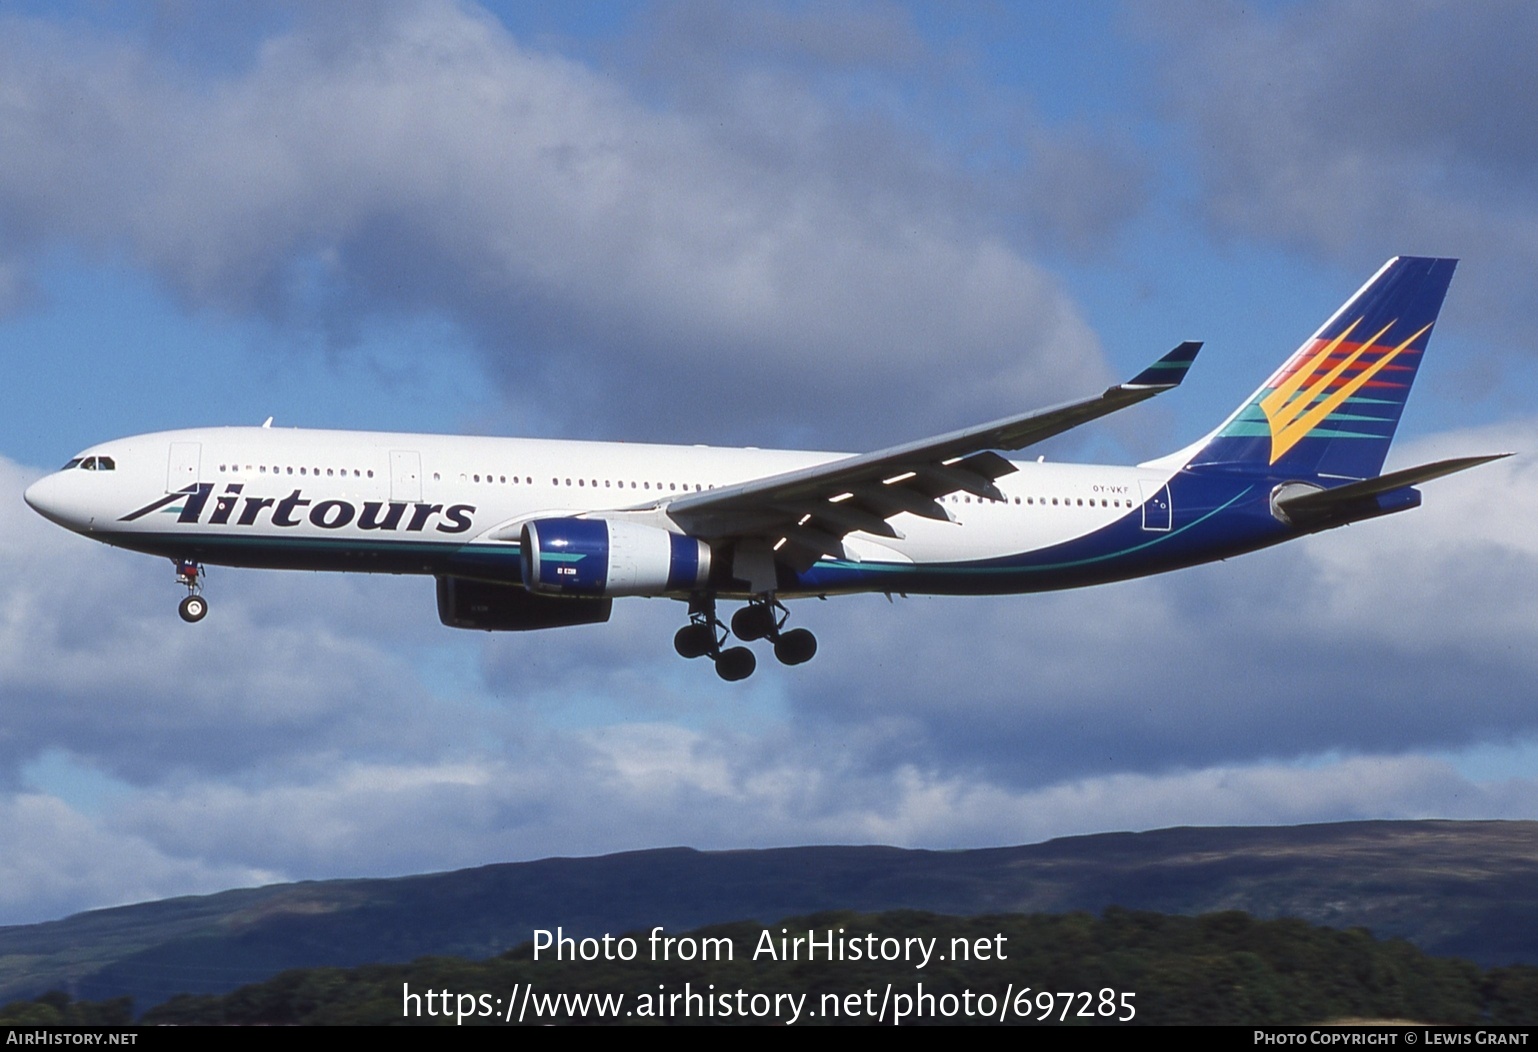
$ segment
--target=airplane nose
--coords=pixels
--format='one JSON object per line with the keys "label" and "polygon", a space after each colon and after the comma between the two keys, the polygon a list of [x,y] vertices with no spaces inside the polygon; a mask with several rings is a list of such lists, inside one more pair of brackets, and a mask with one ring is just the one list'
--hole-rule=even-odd
{"label": "airplane nose", "polygon": [[26,488],[23,495],[25,502],[35,511],[51,521],[68,528],[73,528],[66,506],[58,473],[54,473],[38,480]]}
{"label": "airplane nose", "polygon": [[43,491],[41,484],[43,480],[39,480],[26,488],[23,495],[24,500],[33,510],[43,514],[44,512],[41,504],[44,500]]}

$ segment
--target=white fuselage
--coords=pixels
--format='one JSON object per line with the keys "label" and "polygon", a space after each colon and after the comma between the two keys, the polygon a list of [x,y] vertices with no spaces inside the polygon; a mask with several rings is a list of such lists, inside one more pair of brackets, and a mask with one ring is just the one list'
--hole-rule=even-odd
{"label": "white fuselage", "polygon": [[[388,559],[375,566],[358,555],[397,546],[423,552],[432,546],[516,551],[519,525],[530,520],[599,514],[630,518],[677,531],[665,514],[671,499],[842,459],[843,454],[784,450],[243,427],[228,427],[156,433],[106,442],[84,451],[75,460],[110,458],[112,470],[63,470],[41,479],[27,491],[28,503],[70,530],[113,543],[176,558],[181,546],[191,552],[197,542],[239,542],[238,554],[209,556],[207,561],[270,566],[288,565],[277,551],[310,542],[334,554],[332,564],[312,550],[292,564],[321,569],[411,571],[413,564]],[[964,562],[1002,557],[1061,544],[1132,515],[1170,479],[1171,470],[1026,462],[998,480],[1003,502],[960,493],[940,498],[953,523],[902,514],[891,520],[899,539],[854,532],[845,540],[851,559],[911,564]],[[187,498],[164,499],[200,485],[208,488],[191,515]],[[436,573],[434,561],[425,558],[416,572]]]}

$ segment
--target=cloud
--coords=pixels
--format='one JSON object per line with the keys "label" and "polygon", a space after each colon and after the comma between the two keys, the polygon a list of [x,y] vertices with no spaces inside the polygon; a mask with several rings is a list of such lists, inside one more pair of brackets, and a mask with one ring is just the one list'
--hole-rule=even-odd
{"label": "cloud", "polygon": [[[251,64],[213,78],[171,63],[162,51],[68,25],[8,18],[0,42],[0,134],[10,146],[0,173],[0,225],[15,246],[10,267],[58,244],[129,259],[178,291],[184,302],[325,331],[345,346],[362,318],[418,313],[450,317],[477,341],[485,368],[517,411],[549,428],[678,437],[677,409],[686,404],[698,437],[757,438],[786,424],[826,441],[890,441],[1092,388],[1108,376],[1095,338],[1057,282],[998,233],[998,212],[933,141],[852,109],[803,82],[798,91],[761,91],[756,69],[731,71],[735,110],[670,109],[645,102],[620,81],[562,57],[525,48],[479,10],[436,2],[381,8],[379,17],[311,18],[265,39]],[[1059,188],[1097,186],[1084,215],[1113,214],[1124,181],[1065,176],[1095,167],[1082,132],[1057,140],[1038,127],[1045,177]],[[873,53],[837,58],[859,33],[834,34],[809,62],[875,62]],[[760,47],[789,39],[787,16],[765,10]],[[890,18],[893,55],[918,48],[917,36]],[[1051,212],[1060,227],[1076,210],[1071,192]],[[896,405],[905,407],[896,431],[884,425]]]}
{"label": "cloud", "polygon": [[[92,545],[43,523],[14,498],[30,473],[0,463],[0,572],[8,582],[0,633],[0,687],[7,699],[0,814],[5,920],[41,919],[69,909],[267,880],[403,873],[522,858],[595,853],[679,843],[711,848],[876,841],[939,848],[1022,842],[1091,831],[1186,824],[1326,821],[1365,817],[1525,817],[1538,802],[1534,781],[1480,782],[1421,754],[1533,741],[1530,578],[1538,565],[1538,546],[1524,531],[1534,468],[1516,458],[1427,485],[1427,507],[1210,568],[1075,593],[982,600],[841,599],[791,604],[794,621],[818,630],[824,647],[813,664],[789,671],[770,665],[746,685],[721,684],[704,664],[674,659],[668,644],[681,604],[622,601],[614,625],[525,635],[458,634],[435,624],[423,581],[229,572],[216,575],[213,615],[193,628],[174,618],[175,588],[153,560]],[[1403,462],[1535,443],[1538,423],[1428,439],[1399,451]],[[40,757],[65,751],[69,767],[107,781],[87,806]],[[113,881],[123,858],[137,859],[134,882]]]}
{"label": "cloud", "polygon": [[1143,20],[1146,34],[1162,44],[1168,71],[1169,113],[1192,130],[1192,161],[1203,177],[1198,208],[1219,233],[1258,237],[1363,266],[1395,253],[1464,257],[1470,320],[1530,354],[1537,350],[1527,322],[1530,274],[1538,258],[1538,197],[1531,177],[1538,149],[1524,130],[1538,122],[1538,103],[1528,88],[1531,49],[1538,44],[1538,12],[1517,1],[1468,6],[1425,0],[1411,5],[1297,5],[1276,9],[1184,5]]}
{"label": "cloud", "polygon": [[7,845],[0,857],[0,923],[20,923],[54,918],[85,908],[273,882],[274,871],[169,855],[142,837],[107,826],[84,815],[55,798],[38,793],[0,793],[0,843]]}
{"label": "cloud", "polygon": [[[985,599],[910,599],[892,608],[871,596],[795,606],[794,621],[820,632],[817,674],[786,679],[793,719],[808,734],[851,743],[873,768],[911,762],[949,775],[977,771],[1003,783],[1031,787],[1079,776],[1267,761],[1328,752],[1393,753],[1532,739],[1538,727],[1531,701],[1538,564],[1525,523],[1537,512],[1538,468],[1518,456],[1424,486],[1424,508],[1293,542],[1272,550],[1151,579],[1064,593]],[[1531,421],[1406,445],[1395,463],[1422,463],[1442,456],[1538,447],[1538,426]],[[865,605],[861,613],[834,615],[833,604]]]}
{"label": "cloud", "polygon": [[[972,600],[852,598],[792,604],[793,621],[820,634],[816,661],[732,686],[670,652],[683,604],[621,600],[612,624],[523,635],[462,634],[437,625],[428,580],[214,571],[209,620],[185,627],[164,562],[102,548],[43,523],[18,501],[29,470],[0,460],[0,843],[0,909],[9,919],[247,881],[387,873],[679,843],[709,848],[854,841],[954,848],[1116,828],[1372,817],[1533,815],[1534,782],[1480,783],[1425,755],[1538,741],[1530,700],[1538,552],[1528,532],[1538,480],[1524,458],[1428,484],[1424,509],[1168,577],[1071,593]],[[472,7],[409,2],[380,9],[270,16],[196,61],[182,58],[205,31],[192,24],[149,39],[13,17],[0,24],[0,309],[30,310],[34,270],[56,249],[124,261],[175,291],[187,308],[266,318],[344,349],[360,330],[403,316],[447,319],[446,332],[468,334],[509,407],[548,431],[874,446],[1082,392],[1106,378],[1095,337],[1064,290],[1032,257],[1043,244],[1110,237],[1143,205],[1145,167],[1104,134],[1047,125],[1017,98],[956,131],[938,112],[987,93],[933,87],[967,81],[971,55],[934,44],[899,7],[751,8],[727,22],[710,6],[664,6],[644,42],[604,69],[529,47]],[[1170,103],[1206,148],[1204,207],[1215,228],[1378,263],[1380,234],[1414,242],[1452,232],[1525,270],[1525,146],[1467,110],[1503,76],[1500,58],[1452,91],[1432,77],[1404,89],[1432,110],[1422,119],[1337,40],[1423,44],[1413,18],[1391,32],[1384,11],[1317,9],[1281,16],[1172,17],[1169,35],[1208,53]],[[1538,422],[1402,448],[1402,463],[1536,444]],[[1450,53],[1486,46],[1483,16],[1445,32]],[[1438,149],[1455,153],[1454,180],[1436,180]],[[992,127],[985,149],[957,144]]]}
{"label": "cloud", "polygon": [[[339,749],[394,752],[403,732],[418,743],[438,740],[437,724],[421,707],[426,691],[414,672],[388,648],[402,629],[370,610],[390,609],[375,597],[404,582],[346,578],[329,587],[310,587],[299,594],[288,576],[214,572],[209,592],[218,615],[190,631],[173,612],[179,595],[167,561],[109,549],[60,530],[33,513],[19,496],[31,474],[0,458],[0,658],[0,687],[7,702],[0,735],[0,785],[34,755],[62,745],[101,770],[142,785],[188,772],[228,771],[322,755]],[[431,590],[423,586],[410,593],[425,614],[431,610]]]}
{"label": "cloud", "polygon": [[[1538,803],[1538,781],[1472,782],[1438,759],[1370,755],[1306,764],[1227,764],[1155,775],[1128,773],[1065,779],[1027,791],[976,777],[941,776],[909,764],[867,773],[850,771],[824,753],[782,752],[760,762],[722,737],[672,726],[635,724],[556,735],[525,755],[430,765],[380,765],[348,760],[311,779],[242,788],[215,782],[190,783],[137,794],[92,817],[41,794],[0,795],[0,832],[9,848],[0,866],[0,921],[15,922],[72,908],[285,879],[398,874],[509,860],[581,855],[674,844],[720,849],[815,843],[877,843],[938,848],[1024,843],[1089,832],[1189,825],[1297,823],[1367,818],[1530,817]],[[124,859],[132,860],[133,882],[124,883]]]}

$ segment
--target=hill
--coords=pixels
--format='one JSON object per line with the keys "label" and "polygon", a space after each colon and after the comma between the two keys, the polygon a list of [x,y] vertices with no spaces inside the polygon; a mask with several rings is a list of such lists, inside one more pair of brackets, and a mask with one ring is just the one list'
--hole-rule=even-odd
{"label": "hill", "polygon": [[62,988],[78,998],[98,1000],[129,994],[144,1008],[178,993],[221,993],[295,967],[408,961],[427,954],[487,958],[530,940],[533,929],[557,927],[577,937],[662,926],[674,931],[745,919],[764,921],[833,909],[875,912],[906,908],[955,915],[1100,911],[1112,905],[1177,915],[1239,909],[1258,918],[1293,917],[1334,927],[1365,927],[1380,937],[1405,938],[1429,954],[1463,957],[1487,966],[1538,960],[1538,822],[1355,822],[1276,828],[1185,828],[1064,838],[1028,846],[943,852],[877,847],[818,847],[708,852],[676,847],[581,859],[559,858],[392,879],[304,882],[98,910],[43,924],[0,928],[0,1002]]}

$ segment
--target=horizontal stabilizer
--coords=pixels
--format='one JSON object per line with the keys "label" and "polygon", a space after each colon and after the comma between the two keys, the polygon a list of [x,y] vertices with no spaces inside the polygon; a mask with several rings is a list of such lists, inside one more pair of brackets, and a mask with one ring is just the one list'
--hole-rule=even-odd
{"label": "horizontal stabilizer", "polygon": [[1281,496],[1275,505],[1290,523],[1301,526],[1314,525],[1324,522],[1365,517],[1357,513],[1363,502],[1387,493],[1478,466],[1511,455],[1506,453],[1448,459],[1402,470],[1325,490],[1313,490],[1293,496]]}

